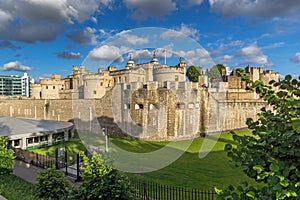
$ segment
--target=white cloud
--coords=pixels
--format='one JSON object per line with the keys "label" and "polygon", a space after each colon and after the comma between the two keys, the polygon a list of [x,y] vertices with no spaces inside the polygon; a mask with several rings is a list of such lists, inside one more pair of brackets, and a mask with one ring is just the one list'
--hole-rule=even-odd
{"label": "white cloud", "polygon": [[276,42],[278,43],[274,43],[270,45],[263,47],[263,49],[271,49],[280,47],[286,43],[284,42]]}
{"label": "white cloud", "polygon": [[32,70],[32,68],[28,66],[23,65],[18,61],[13,61],[15,62],[11,62],[4,64],[1,68],[0,66],[0,71],[18,71],[23,72]]}
{"label": "white cloud", "polygon": [[178,28],[174,30],[168,30],[162,33],[160,37],[163,39],[173,39],[171,38],[177,39],[181,39],[187,36],[188,36],[196,40],[200,39],[199,38],[199,33],[197,29],[192,28],[188,26],[183,23],[182,23],[180,28]]}
{"label": "white cloud", "polygon": [[87,46],[88,45],[96,45],[97,43],[97,38],[96,31],[95,29],[90,27],[86,27],[86,28],[81,29],[77,31],[67,35],[67,36],[69,39],[83,47]]}
{"label": "white cloud", "polygon": [[253,16],[257,17],[270,18],[289,15],[293,13],[300,8],[300,1],[296,0],[271,0],[273,1],[267,0],[213,0],[209,0],[210,6],[213,11],[222,15],[229,16]]}
{"label": "white cloud", "polygon": [[290,58],[290,61],[297,63],[299,63],[300,61],[300,52],[296,52],[294,56]]}
{"label": "white cloud", "polygon": [[231,42],[230,41],[229,46],[241,46],[245,43],[244,42],[240,40],[236,40]]}
{"label": "white cloud", "polygon": [[109,5],[114,0],[91,0],[87,1],[77,0],[9,0],[11,1],[4,0],[0,0],[1,7],[0,8],[0,38],[7,40],[13,40],[31,43],[38,41],[50,41],[55,39],[57,35],[63,32],[68,26],[77,22],[81,23],[82,22],[89,19],[91,15],[100,9]]}
{"label": "white cloud", "polygon": [[246,63],[250,64],[254,64],[269,65],[268,61],[268,57],[265,55],[263,53],[261,49],[262,48],[257,47],[256,44],[251,45],[246,47],[244,47],[238,51],[238,57],[242,57],[242,59],[244,59]]}
{"label": "white cloud", "polygon": [[97,24],[98,22],[97,18],[93,17],[90,18],[90,19],[93,23]]}
{"label": "white cloud", "polygon": [[224,59],[222,60],[226,62],[231,61],[234,59],[234,56],[230,55],[225,55],[221,58]]}
{"label": "white cloud", "polygon": [[1,41],[0,44],[0,48],[9,48],[14,50],[19,49],[21,49],[21,47],[15,45],[9,41]]}
{"label": "white cloud", "polygon": [[148,18],[149,17],[160,19],[169,14],[176,9],[176,3],[171,0],[123,0],[127,8],[133,11],[132,17],[135,19],[140,20],[144,20]]}
{"label": "white cloud", "polygon": [[57,55],[57,57],[67,59],[80,59],[81,57],[80,53],[76,53],[67,51],[61,51],[63,52],[58,52]]}
{"label": "white cloud", "polygon": [[130,34],[131,31],[130,30],[128,31],[123,31],[114,37],[118,38],[114,41],[114,44],[119,45],[141,45],[150,43],[148,38],[140,37],[139,36]]}
{"label": "white cloud", "polygon": [[142,50],[137,50],[131,51],[132,57],[133,60],[137,62],[138,61],[143,60],[147,60],[151,59],[152,55],[152,51],[151,53],[148,49],[140,49]]}
{"label": "white cloud", "polygon": [[103,45],[92,50],[88,55],[88,57],[94,60],[99,60],[110,61],[123,62],[124,60],[122,56],[123,54],[128,52],[130,49],[127,47],[122,46],[120,47],[105,45]]}
{"label": "white cloud", "polygon": [[207,50],[203,49],[195,49],[197,50],[183,51],[175,51],[174,54],[178,56],[176,57],[181,57],[185,59],[185,61],[189,64],[191,64],[199,66],[211,66],[214,64],[212,58],[211,60],[210,54]]}
{"label": "white cloud", "polygon": [[203,2],[203,0],[188,0],[188,6],[201,5]]}

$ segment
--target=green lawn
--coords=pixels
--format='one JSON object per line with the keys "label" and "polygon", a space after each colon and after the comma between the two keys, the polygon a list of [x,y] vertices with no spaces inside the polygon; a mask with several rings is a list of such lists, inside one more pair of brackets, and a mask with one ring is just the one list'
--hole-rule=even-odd
{"label": "green lawn", "polygon": [[81,151],[85,151],[86,149],[85,147],[79,139],[73,139],[73,140],[65,142],[63,142],[59,144],[48,147],[46,147],[35,149],[30,150],[30,151],[43,155],[48,155],[52,157],[55,157],[55,150],[58,148],[63,148],[67,149],[68,155],[68,164],[69,164],[73,163],[76,159],[77,154],[81,152]]}
{"label": "green lawn", "polygon": [[0,195],[1,195],[7,199],[10,200],[21,200],[19,199],[26,200],[33,200],[34,198],[33,193],[34,195],[35,188],[34,184],[29,183],[18,177],[12,174],[8,175],[0,175]]}
{"label": "green lawn", "polygon": [[[182,156],[170,165],[157,171],[140,174],[133,174],[127,173],[130,177],[134,177],[142,180],[149,181],[171,186],[192,188],[206,190],[211,190],[215,186],[221,188],[230,184],[237,185],[245,180],[253,184],[258,184],[247,177],[240,169],[235,167],[234,164],[229,161],[229,159],[224,151],[224,147],[226,143],[233,143],[231,134],[222,134],[219,139],[214,135],[210,135],[205,138],[198,138],[194,139],[188,150],[185,151]],[[169,143],[167,142],[158,142],[146,141],[132,140],[121,138],[117,138],[110,138],[110,142],[114,143],[117,146],[125,150],[140,153],[151,152],[160,149]],[[55,148],[65,146],[74,152],[78,152],[84,150],[84,147],[80,141],[71,141],[57,146],[33,150],[35,152],[46,154],[54,155]],[[205,139],[206,143],[218,140],[212,150],[202,159],[199,158],[199,150]],[[85,141],[90,140],[95,146],[97,143],[97,137],[94,135],[85,134]],[[239,131],[238,135],[247,135],[251,134],[250,131]],[[177,142],[179,147],[175,151],[182,151],[179,144],[183,144],[187,141],[181,141]],[[100,140],[98,144],[104,144]],[[114,151],[114,149],[110,149],[110,151]],[[129,160],[128,164],[131,164]]]}
{"label": "green lawn", "polygon": [[[185,187],[206,190],[211,190],[215,186],[221,188],[230,184],[237,185],[243,181],[247,181],[250,183],[257,185],[258,184],[246,176],[239,168],[235,167],[234,163],[231,163],[224,150],[225,144],[229,143],[233,143],[231,134],[222,134],[219,139],[214,136],[209,136],[205,138],[196,138],[185,153],[177,160],[170,165],[157,171],[140,174],[127,174],[131,177],[133,177],[148,181],[179,187]],[[112,141],[118,146],[124,149],[137,152],[149,152],[162,147],[167,143],[139,141],[125,141],[118,138],[113,138]],[[211,141],[218,139],[218,140],[211,152],[201,159],[199,157],[199,150],[204,140]],[[250,131],[240,131],[238,135],[247,135],[251,134]]]}

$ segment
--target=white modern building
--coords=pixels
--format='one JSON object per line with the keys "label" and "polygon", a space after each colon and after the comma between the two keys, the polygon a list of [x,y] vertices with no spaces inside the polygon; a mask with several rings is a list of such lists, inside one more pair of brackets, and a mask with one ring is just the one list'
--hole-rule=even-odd
{"label": "white modern building", "polygon": [[0,136],[7,137],[8,139],[8,145],[11,147],[25,149],[29,147],[40,145],[45,145],[47,146],[59,141],[65,140],[65,141],[74,136],[74,126],[71,122],[66,122],[46,120],[37,120],[25,118],[0,117]]}
{"label": "white modern building", "polygon": [[34,83],[34,80],[29,77],[27,73],[23,73],[25,74],[22,76],[14,75],[8,76],[0,75],[0,96],[21,96],[30,97],[31,95],[31,84]]}

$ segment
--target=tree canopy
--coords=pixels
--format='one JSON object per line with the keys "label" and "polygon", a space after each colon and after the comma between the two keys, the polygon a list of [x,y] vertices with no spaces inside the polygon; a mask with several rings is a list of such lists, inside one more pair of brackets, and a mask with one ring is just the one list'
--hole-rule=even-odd
{"label": "tree canopy", "polygon": [[[281,82],[271,81],[269,85],[265,85],[261,82],[257,81],[253,82],[249,80],[249,77],[243,76],[243,80],[247,81],[250,85],[249,89],[256,92],[266,101],[271,108],[262,108],[258,116],[258,120],[248,119],[246,123],[249,129],[253,130],[253,136],[239,136],[233,133],[233,138],[237,145],[236,147],[228,143],[225,148],[230,158],[250,177],[263,184],[261,188],[250,186],[246,183],[241,184],[238,188],[231,186],[224,190],[215,189],[222,199],[299,199],[300,197],[300,78],[294,79],[288,74]],[[273,90],[277,88],[280,90]]]}
{"label": "tree canopy", "polygon": [[218,64],[214,66],[208,71],[208,77],[211,78],[221,78],[222,76],[222,69],[225,69],[225,66],[222,64]]}
{"label": "tree canopy", "polygon": [[198,82],[198,78],[202,73],[202,67],[197,67],[192,65],[192,66],[189,67],[186,73],[187,76],[190,81],[194,82]]}

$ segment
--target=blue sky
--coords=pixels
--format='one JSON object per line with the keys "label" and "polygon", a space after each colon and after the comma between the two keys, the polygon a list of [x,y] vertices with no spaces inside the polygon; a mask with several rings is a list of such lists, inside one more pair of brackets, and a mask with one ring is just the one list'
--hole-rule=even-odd
{"label": "blue sky", "polygon": [[[215,63],[221,63],[231,68],[250,66],[262,66],[266,69],[271,69],[283,75],[287,74],[300,75],[300,0],[158,0],[10,0],[0,0],[0,74],[6,75],[28,73],[35,78],[42,77],[47,77],[51,74],[58,73],[64,77],[71,73],[72,66],[84,64],[89,70],[96,71],[88,60],[93,60],[99,68],[109,64],[123,66],[127,59],[129,52],[137,63],[142,62],[151,58],[152,50],[157,49],[157,56],[162,64],[164,60],[164,49],[166,49],[167,63],[174,66],[181,56],[190,64],[210,67]],[[190,40],[194,41],[191,47],[186,48],[182,46],[188,46]],[[200,44],[202,48],[195,47],[195,43]],[[144,27],[158,27],[150,29]],[[181,45],[182,49],[175,48]],[[159,37],[153,37],[159,33]],[[185,38],[181,42],[179,38]]]}

